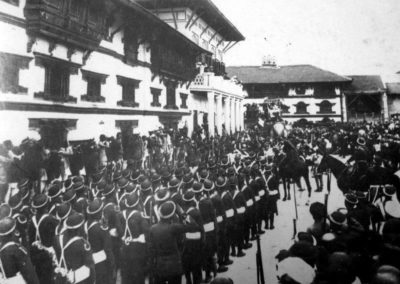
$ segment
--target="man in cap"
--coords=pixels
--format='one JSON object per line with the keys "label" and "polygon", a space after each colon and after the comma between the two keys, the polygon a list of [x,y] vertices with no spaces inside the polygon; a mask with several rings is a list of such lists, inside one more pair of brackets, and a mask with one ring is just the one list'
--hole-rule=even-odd
{"label": "man in cap", "polygon": [[145,284],[145,279],[146,268],[148,261],[147,241],[150,224],[149,219],[144,216],[140,203],[139,197],[137,193],[130,193],[125,200],[125,209],[122,213],[124,227],[122,239],[123,239],[121,257],[121,272],[122,284]]}
{"label": "man in cap", "polygon": [[56,276],[58,279],[66,277],[70,283],[78,284],[91,284],[95,283],[95,268],[91,249],[90,245],[84,237],[84,226],[85,220],[83,215],[79,213],[74,213],[67,218],[65,224],[65,233],[60,235],[56,244],[55,248],[57,256],[57,261]]}
{"label": "man in cap", "polygon": [[155,216],[153,216],[153,210],[154,200],[152,188],[152,184],[149,179],[145,179],[140,185],[140,199],[142,203],[145,216],[147,217],[151,217],[151,223],[155,222]]}
{"label": "man in cap", "polygon": [[224,240],[221,242],[222,248],[222,252],[221,252],[224,265],[229,265],[233,263],[229,258],[231,245],[233,245],[233,236],[235,232],[235,215],[236,209],[235,204],[231,195],[228,189],[229,188],[227,183],[228,179],[224,177],[219,177],[215,183],[216,189],[219,193],[221,197],[225,211],[224,213],[225,217],[225,227],[226,227]]}
{"label": "man in cap", "polygon": [[114,256],[112,248],[112,244],[111,237],[107,229],[102,223],[102,212],[104,204],[100,199],[95,199],[89,203],[86,210],[87,214],[87,221],[84,225],[85,232],[89,243],[91,247],[95,266],[96,277],[96,284],[110,284],[115,283],[115,277],[116,273]]}
{"label": "man in cap", "polygon": [[108,227],[108,231],[111,237],[112,245],[113,249],[113,253],[115,260],[116,269],[120,268],[120,253],[121,239],[120,232],[122,231],[121,226],[120,220],[118,217],[120,213],[120,210],[116,196],[116,189],[115,185],[111,184],[107,184],[102,192],[104,205],[102,210],[102,214],[106,225]]}
{"label": "man in cap", "polygon": [[40,283],[37,276],[28,254],[25,248],[19,244],[14,233],[16,228],[16,221],[10,217],[6,217],[0,220],[0,264],[1,262],[0,270],[3,278],[10,283],[17,283],[38,284]]}
{"label": "man in cap", "polygon": [[197,182],[193,185],[193,189],[196,194],[196,198],[198,202],[198,206],[203,220],[203,226],[205,234],[205,246],[203,252],[203,264],[206,275],[205,280],[208,283],[211,279],[211,272],[216,273],[216,266],[214,257],[217,249],[217,228],[216,211],[212,201],[210,197],[214,186],[211,180],[205,179],[202,185],[198,186]]}
{"label": "man in cap", "polygon": [[242,257],[246,255],[243,251],[244,245],[245,219],[244,215],[246,211],[246,200],[242,193],[238,188],[238,182],[236,177],[233,176],[229,178],[229,192],[234,202],[236,210],[235,219],[235,228],[233,236],[234,238],[232,249],[232,256]]}
{"label": "man in cap", "polygon": [[177,284],[181,283],[181,277],[183,273],[181,255],[178,246],[178,241],[181,239],[182,235],[188,232],[196,232],[199,228],[195,223],[191,222],[181,224],[172,222],[176,213],[176,206],[172,201],[168,201],[161,206],[160,210],[160,215],[161,221],[151,227],[149,235],[149,248],[154,265],[153,265],[155,281],[155,284]]}
{"label": "man in cap", "polygon": [[52,262],[54,250],[53,249],[53,245],[55,237],[55,233],[58,222],[54,216],[48,214],[49,197],[44,194],[37,194],[33,199],[31,205],[36,212],[31,221],[28,228],[28,233],[29,239],[32,244],[30,251],[32,262],[36,270],[40,283],[52,283],[53,279],[52,268]]}
{"label": "man in cap", "polygon": [[198,226],[198,231],[185,233],[184,244],[184,249],[182,255],[183,268],[187,284],[197,284],[201,283],[202,277],[202,259],[203,258],[199,257],[202,253],[205,238],[204,234],[203,221],[200,212],[197,207],[194,191],[189,190],[183,195],[182,199],[183,203],[182,207],[184,214],[185,214],[191,217],[190,221]]}
{"label": "man in cap", "polygon": [[213,188],[217,187],[210,181],[204,184],[205,190],[211,187],[210,194],[211,192],[211,200],[215,209],[216,214],[217,228],[217,259],[218,267],[217,272],[224,272],[229,269],[224,265],[225,258],[224,260],[224,251],[226,239],[226,222],[225,209],[219,189],[218,191]]}

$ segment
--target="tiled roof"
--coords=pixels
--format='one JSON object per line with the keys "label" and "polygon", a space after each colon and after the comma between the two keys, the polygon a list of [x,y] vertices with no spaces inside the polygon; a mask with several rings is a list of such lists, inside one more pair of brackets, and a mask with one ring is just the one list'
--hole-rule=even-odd
{"label": "tiled roof", "polygon": [[351,79],[336,74],[311,65],[287,65],[285,66],[274,67],[254,66],[235,66],[227,67],[227,72],[230,77],[236,76],[244,84],[268,84],[291,83],[311,83],[334,82],[350,82]]}
{"label": "tiled roof", "polygon": [[400,96],[400,83],[388,83],[386,84],[387,88],[387,93],[390,94],[399,94]]}
{"label": "tiled roof", "polygon": [[347,77],[351,78],[352,82],[350,86],[344,91],[347,93],[374,93],[383,92],[385,91],[385,87],[380,76],[378,75],[348,75]]}

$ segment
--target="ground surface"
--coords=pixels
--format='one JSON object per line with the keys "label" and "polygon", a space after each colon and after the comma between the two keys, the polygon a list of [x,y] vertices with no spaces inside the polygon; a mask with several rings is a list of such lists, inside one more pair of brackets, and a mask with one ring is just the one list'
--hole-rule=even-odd
{"label": "ground surface", "polygon": [[[275,230],[266,230],[266,233],[261,236],[261,241],[262,255],[265,279],[265,284],[272,284],[277,283],[276,272],[276,261],[275,257],[281,249],[288,249],[293,243],[293,221],[295,214],[293,194],[291,201],[278,201],[279,216],[275,218]],[[219,275],[232,278],[235,284],[257,283],[256,260],[256,243],[253,241],[253,247],[246,251],[246,256],[241,258],[231,258],[235,261],[229,268],[227,272]],[[305,206],[308,198],[306,191],[296,193],[298,214],[297,229],[298,232],[303,231],[313,222],[309,211],[309,206]],[[336,181],[332,175],[331,190],[328,201],[328,212],[331,212],[338,208],[344,207],[344,202],[343,195],[337,187]],[[327,176],[324,175],[324,192],[313,192],[310,200],[310,204],[315,201],[319,201],[323,203],[327,189],[326,184]],[[315,181],[310,174],[312,189],[316,190]],[[283,189],[281,184],[281,196],[283,196]],[[301,184],[305,187],[304,180]]]}

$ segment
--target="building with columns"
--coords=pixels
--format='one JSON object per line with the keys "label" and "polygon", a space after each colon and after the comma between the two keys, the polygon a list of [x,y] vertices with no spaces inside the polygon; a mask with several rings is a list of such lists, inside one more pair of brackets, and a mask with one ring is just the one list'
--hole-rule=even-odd
{"label": "building with columns", "polygon": [[[79,0],[0,0],[0,31],[4,40],[0,41],[0,141],[10,139],[17,145],[26,137],[51,141],[80,140],[98,138],[99,134],[110,136],[122,131],[122,135],[134,132],[144,135],[160,127],[175,128],[188,127],[190,134],[196,124],[203,121],[215,121],[207,124],[210,132],[214,134],[215,122],[222,122],[221,118],[216,116],[218,94],[229,97],[229,102],[223,100],[224,117],[229,117],[229,128],[233,130],[240,129],[240,107],[235,104],[245,96],[241,85],[225,76],[225,67],[221,60],[225,51],[244,38],[210,1],[191,1],[193,6],[185,6],[187,1],[162,1],[162,3],[172,3],[184,7],[179,12],[172,7],[174,23],[145,4],[152,1],[106,0],[87,1]],[[210,22],[206,29],[201,29],[203,24]],[[199,42],[193,37],[196,33],[199,37]],[[205,81],[199,80],[200,74]]]}
{"label": "building with columns", "polygon": [[327,71],[311,65],[297,65],[277,66],[274,62],[265,60],[261,66],[233,66],[227,68],[228,75],[232,77],[237,76],[241,81],[248,95],[244,103],[250,105],[255,104],[261,106],[266,103],[273,102],[279,102],[282,111],[281,116],[285,121],[292,122],[300,120],[315,121],[320,121],[326,119],[330,119],[336,121],[346,121],[345,112],[346,105],[343,99],[343,92],[351,82],[350,78]]}
{"label": "building with columns", "polygon": [[238,81],[227,76],[223,60],[225,53],[238,42],[244,40],[243,35],[237,29],[210,0],[203,0],[189,1],[181,0],[173,1],[139,0],[138,2],[185,36],[204,49],[208,50],[212,55],[204,55],[198,62],[199,73],[190,85],[191,94],[187,102],[191,116],[185,117],[184,122],[188,128],[190,134],[197,126],[206,126],[208,133],[211,135],[235,132],[244,128],[244,119],[243,100],[247,95],[242,86]]}

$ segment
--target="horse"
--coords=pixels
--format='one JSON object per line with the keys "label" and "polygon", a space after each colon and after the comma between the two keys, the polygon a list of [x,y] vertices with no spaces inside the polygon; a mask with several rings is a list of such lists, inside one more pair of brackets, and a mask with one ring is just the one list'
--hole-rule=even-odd
{"label": "horse", "polygon": [[340,190],[345,194],[351,190],[356,191],[368,191],[369,188],[366,174],[366,171],[362,170],[358,167],[356,162],[354,165],[347,165],[338,159],[331,155],[325,154],[317,168],[317,172],[320,173],[324,172],[329,168],[337,181],[337,185]]}
{"label": "horse", "polygon": [[285,154],[280,154],[277,158],[277,162],[278,172],[279,176],[282,180],[284,188],[284,196],[283,201],[291,199],[290,190],[290,180],[294,181],[301,190],[301,184],[300,182],[302,176],[306,183],[307,188],[309,197],[311,196],[311,187],[309,179],[309,171],[308,167],[305,162],[300,159],[298,159],[291,161],[287,160]]}

